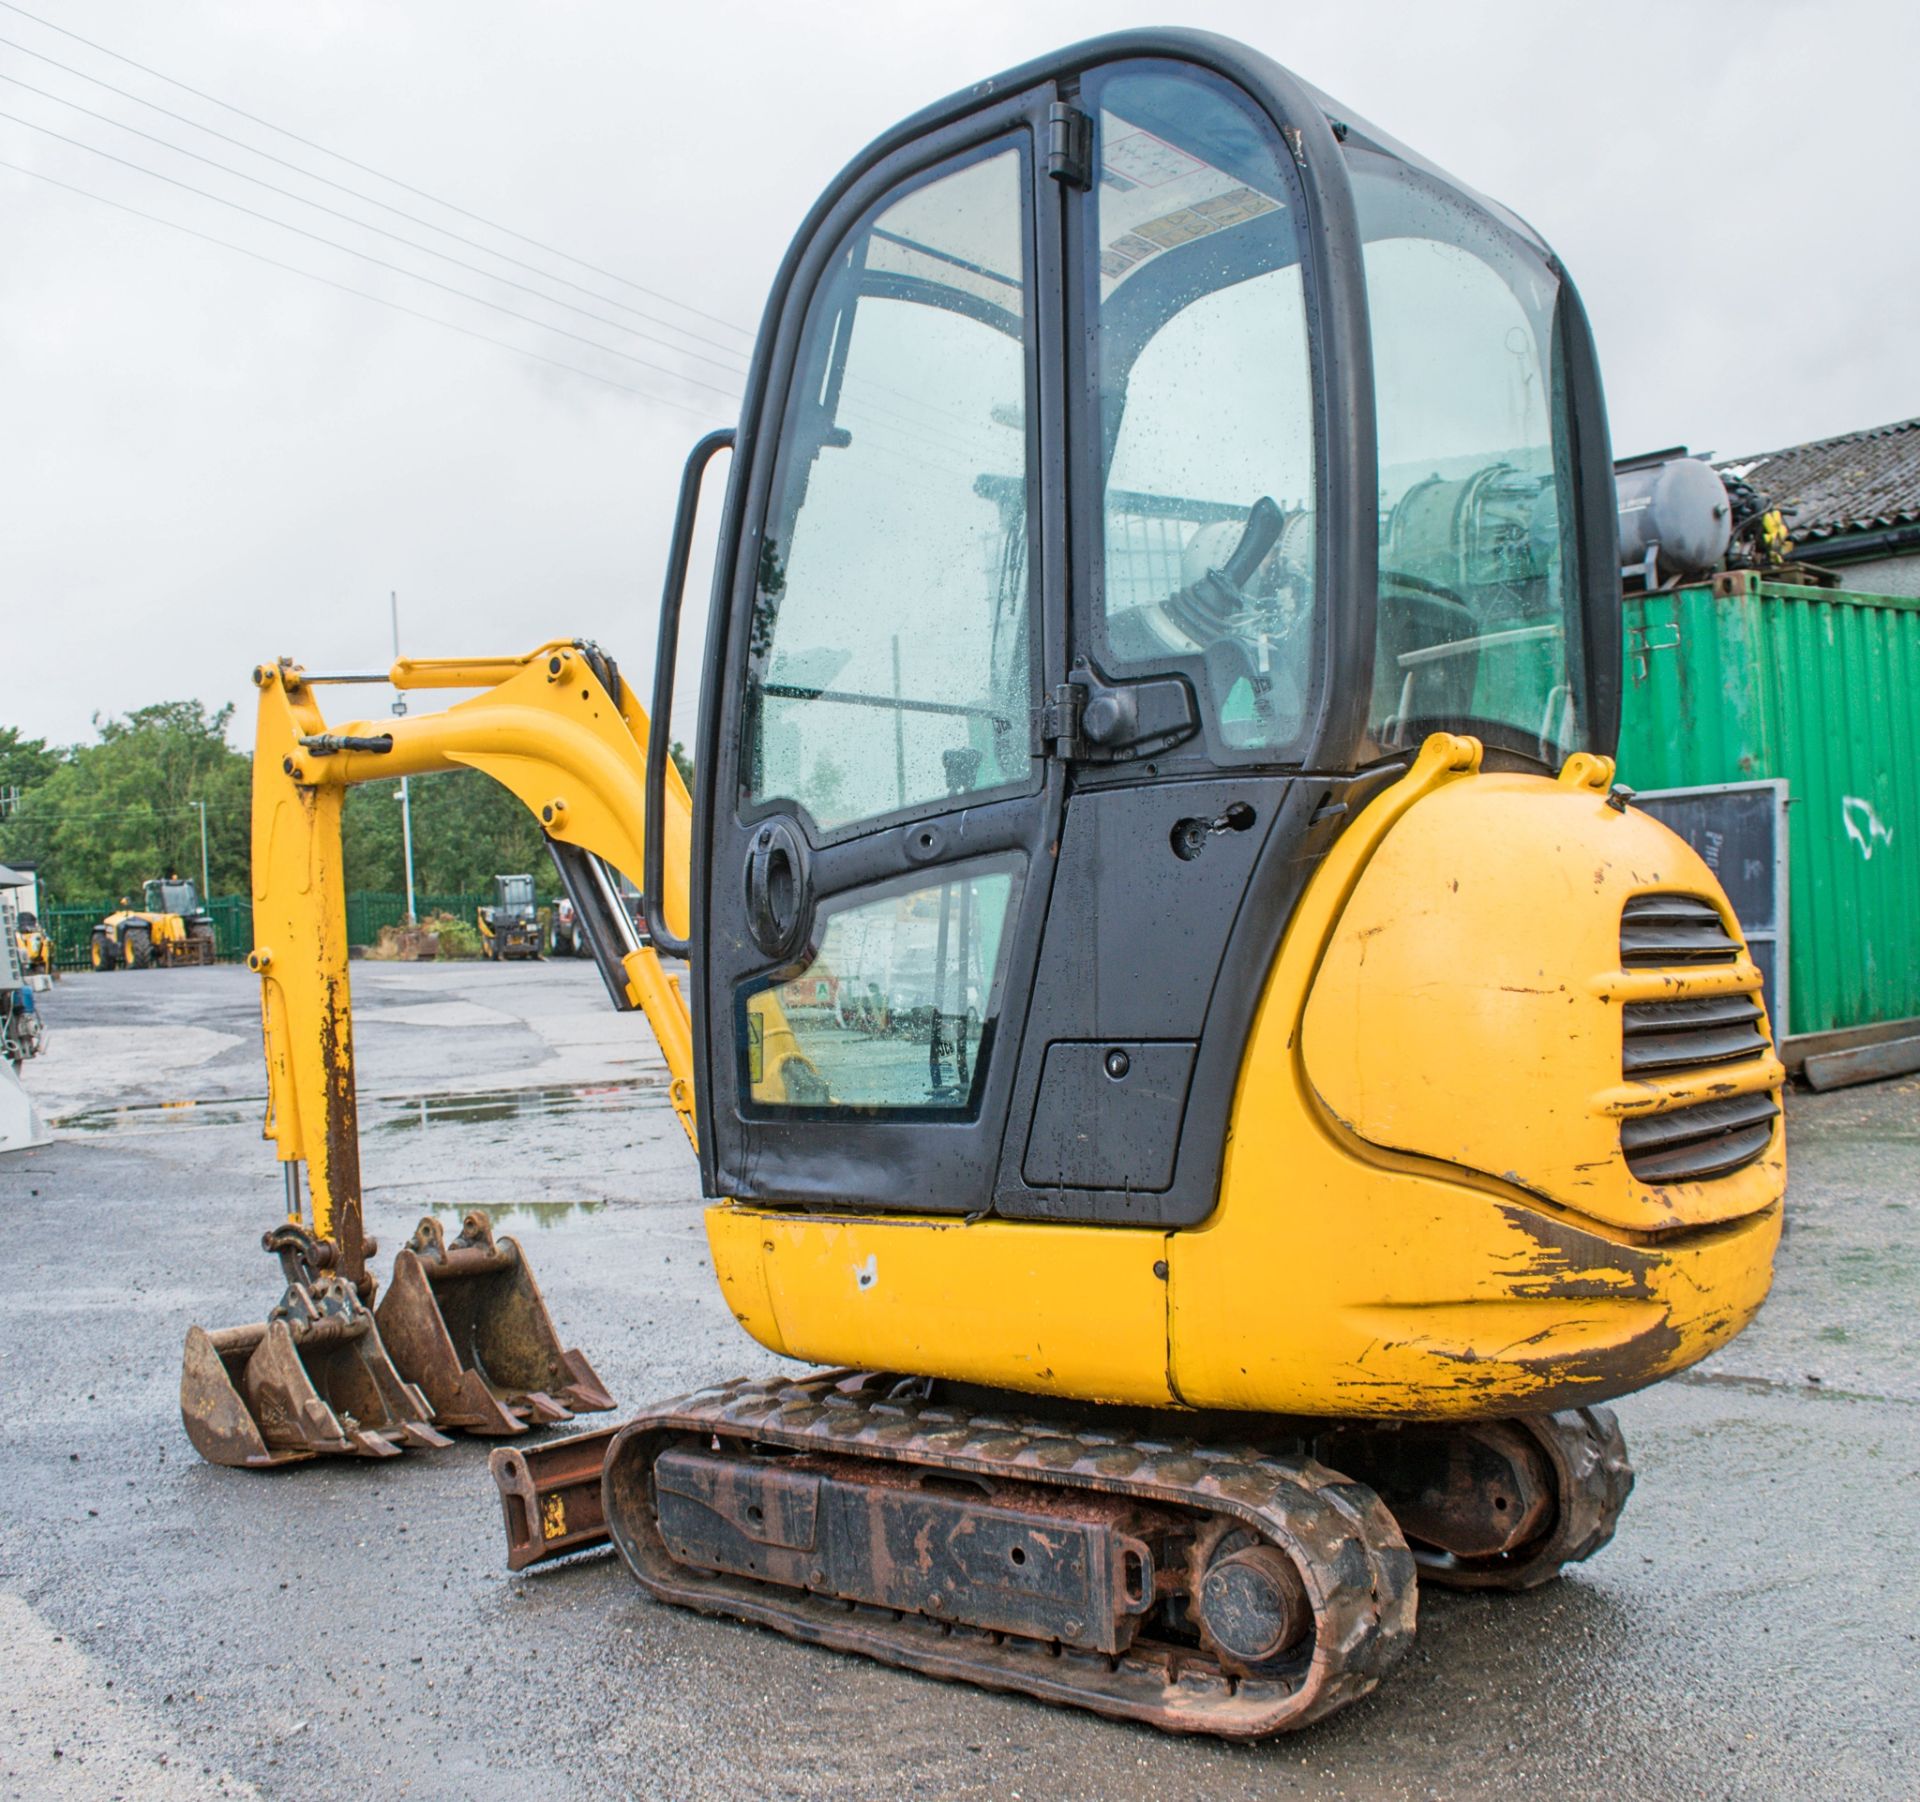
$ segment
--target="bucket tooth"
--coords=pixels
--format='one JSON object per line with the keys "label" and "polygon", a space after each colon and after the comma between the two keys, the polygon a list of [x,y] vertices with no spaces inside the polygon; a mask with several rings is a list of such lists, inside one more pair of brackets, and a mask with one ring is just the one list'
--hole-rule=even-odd
{"label": "bucket tooth", "polygon": [[377,1309],[379,1331],[398,1368],[430,1400],[437,1423],[482,1435],[503,1436],[566,1420],[576,1413],[610,1410],[615,1402],[580,1351],[563,1348],[536,1282],[516,1239],[495,1240],[487,1214],[476,1210],[465,1214],[460,1235],[449,1244],[439,1220],[428,1215],[395,1259],[392,1279]]}
{"label": "bucket tooth", "polygon": [[212,1331],[190,1326],[184,1346],[181,1403],[183,1423],[194,1447],[212,1463],[245,1468],[265,1468],[327,1455],[385,1458],[398,1455],[404,1444],[425,1448],[451,1443],[434,1429],[428,1399],[395,1370],[381,1342],[377,1322],[348,1282],[321,1269],[324,1257],[317,1242],[296,1226],[270,1232],[262,1243],[281,1258],[289,1282],[281,1300],[263,1323]]}

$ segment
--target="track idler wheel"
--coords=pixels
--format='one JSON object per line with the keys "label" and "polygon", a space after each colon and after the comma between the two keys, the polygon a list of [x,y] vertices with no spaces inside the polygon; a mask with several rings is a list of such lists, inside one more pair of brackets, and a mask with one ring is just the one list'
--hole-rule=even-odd
{"label": "track idler wheel", "polygon": [[395,1260],[393,1276],[376,1312],[382,1337],[401,1373],[426,1394],[439,1424],[482,1435],[511,1435],[565,1420],[578,1413],[611,1410],[614,1400],[579,1350],[564,1349],[521,1248],[512,1237],[495,1241],[487,1214],[477,1210],[465,1214],[460,1235],[449,1244],[439,1220],[427,1215]]}
{"label": "track idler wheel", "polygon": [[1279,1548],[1257,1542],[1251,1533],[1228,1534],[1229,1549],[1217,1549],[1205,1564],[1196,1587],[1194,1615],[1203,1639],[1219,1658],[1224,1669],[1239,1675],[1253,1675],[1273,1668],[1313,1627],[1312,1605],[1298,1567]]}
{"label": "track idler wheel", "polygon": [[1351,1424],[1319,1436],[1315,1453],[1375,1488],[1402,1526],[1424,1582],[1455,1588],[1520,1590],[1538,1587],[1603,1547],[1613,1536],[1635,1478],[1614,1411],[1597,1407],[1481,1423]]}

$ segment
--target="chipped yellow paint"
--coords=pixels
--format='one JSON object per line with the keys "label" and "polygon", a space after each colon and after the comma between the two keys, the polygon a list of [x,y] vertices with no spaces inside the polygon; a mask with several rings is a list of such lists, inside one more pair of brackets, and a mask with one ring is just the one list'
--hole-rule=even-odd
{"label": "chipped yellow paint", "polygon": [[326,729],[310,691],[289,685],[286,670],[271,665],[256,672],[261,692],[253,769],[252,836],[252,919],[255,947],[247,961],[261,980],[262,1031],[268,1082],[264,1136],[274,1142],[281,1161],[304,1161],[313,1230],[322,1239],[335,1236],[339,1208],[358,1205],[360,1185],[353,1083],[341,814],[344,790],[305,784],[305,755],[299,739]]}
{"label": "chipped yellow paint", "polygon": [[1596,789],[1501,773],[1441,787],[1405,816],[1371,859],[1326,947],[1302,1021],[1306,1074],[1326,1108],[1363,1140],[1482,1172],[1624,1231],[1642,1233],[1745,1219],[1773,1203],[1785,1188],[1781,1132],[1758,1162],[1714,1181],[1651,1186],[1634,1179],[1619,1152],[1619,1120],[1713,1099],[1781,1089],[1785,1072],[1774,1057],[1646,1080],[1622,1080],[1621,997],[1680,999],[1719,992],[1760,992],[1760,972],[1747,956],[1714,972],[1674,972],[1656,987],[1643,979],[1660,973],[1620,968],[1621,908],[1635,896],[1664,891],[1700,896],[1715,905],[1736,941],[1739,929],[1712,872],[1688,845],[1644,812],[1610,808]]}
{"label": "chipped yellow paint", "polygon": [[1759,1093],[1779,1094],[1785,1080],[1784,1066],[1771,1053],[1722,1071],[1710,1066],[1691,1076],[1650,1078],[1625,1081],[1597,1090],[1588,1100],[1590,1112],[1615,1119],[1661,1113],[1722,1098]]}
{"label": "chipped yellow paint", "polygon": [[563,1537],[567,1530],[567,1517],[564,1497],[558,1493],[551,1493],[542,1500],[542,1531],[544,1540],[550,1542]]}
{"label": "chipped yellow paint", "polygon": [[[1778,1135],[1757,1174],[1670,1193],[1632,1183],[1619,1152],[1617,1118],[1593,1106],[1619,1080],[1619,1012],[1587,973],[1617,965],[1620,906],[1627,894],[1673,885],[1724,903],[1710,874],[1654,822],[1604,806],[1611,770],[1598,758],[1558,780],[1477,773],[1478,746],[1433,738],[1405,777],[1356,820],[1307,888],[1265,989],[1242,1069],[1219,1206],[1205,1227],[1170,1239],[1173,1387],[1191,1405],[1388,1416],[1472,1416],[1606,1400],[1691,1364],[1736,1334],[1768,1289],[1785,1177]],[[1656,1238],[1689,1216],[1712,1224]]]}

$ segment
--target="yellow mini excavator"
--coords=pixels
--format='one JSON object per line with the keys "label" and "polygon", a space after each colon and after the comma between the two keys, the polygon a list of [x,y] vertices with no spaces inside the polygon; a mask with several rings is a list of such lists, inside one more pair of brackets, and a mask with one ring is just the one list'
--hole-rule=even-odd
{"label": "yellow mini excavator", "polygon": [[[254,885],[277,1138],[326,1199],[353,1143],[337,813],[347,785],[463,766],[487,771],[534,810],[616,1005],[645,1009],[699,1159],[715,1275],[745,1331],[814,1372],[705,1389],[608,1429],[494,1454],[516,1567],[611,1538],[651,1596],[918,1670],[1180,1730],[1249,1738],[1313,1721],[1370,1690],[1411,1641],[1417,1583],[1521,1589],[1607,1542],[1632,1481],[1610,1400],[1690,1366],[1740,1332],[1767,1293],[1786,1183],[1776,1061],[1756,970],[1713,873],[1612,781],[1621,661],[1614,505],[1597,359],[1574,287],[1537,234],[1256,53],[1210,36],[1162,30],[1099,39],[983,83],[908,120],[856,158],[808,217],[772,289],[738,428],[701,441],[682,480],[649,714],[597,646],[560,640],[519,658],[394,666],[397,686],[481,689],[446,712],[330,728],[298,664],[262,667]],[[681,595],[703,471],[730,447],[690,797],[666,752]],[[361,1274],[358,1211],[287,1258],[290,1295]],[[649,944],[618,899],[620,873],[640,876]],[[687,959],[690,1006],[661,958]]]}

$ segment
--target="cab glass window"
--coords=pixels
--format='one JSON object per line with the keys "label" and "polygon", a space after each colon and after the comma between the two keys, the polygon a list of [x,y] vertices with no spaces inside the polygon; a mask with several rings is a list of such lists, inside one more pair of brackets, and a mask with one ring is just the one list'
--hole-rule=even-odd
{"label": "cab glass window", "polygon": [[1308,714],[1314,639],[1314,408],[1293,186],[1270,123],[1227,85],[1199,73],[1146,64],[1089,83],[1097,127],[1093,260],[1098,290],[1097,372],[1102,444],[1102,592],[1095,619],[1097,659],[1112,675],[1180,669],[1196,684],[1213,750],[1232,759],[1282,757],[1300,741]]}
{"label": "cab glass window", "polygon": [[1017,856],[955,866],[932,881],[916,876],[838,898],[821,909],[812,952],[799,973],[749,990],[741,1000],[742,1091],[756,1108],[930,1112],[938,1117],[970,1112],[975,1107],[1002,1004],[1005,928],[1017,915],[1022,869]]}
{"label": "cab glass window", "polygon": [[802,809],[822,836],[849,832],[885,816],[934,810],[1033,781],[1029,715],[1036,697],[1028,544],[1032,464],[1032,340],[1025,146],[1006,142],[924,179],[884,204],[844,241],[808,315],[759,562],[749,640],[741,799],[744,811],[781,803]]}
{"label": "cab glass window", "polygon": [[1367,755],[1388,755],[1439,729],[1474,733],[1492,748],[1555,766],[1582,741],[1581,601],[1565,385],[1555,327],[1563,287],[1542,253],[1518,232],[1429,173],[1356,146],[1349,153],[1362,231],[1375,373],[1380,480],[1378,629]]}

